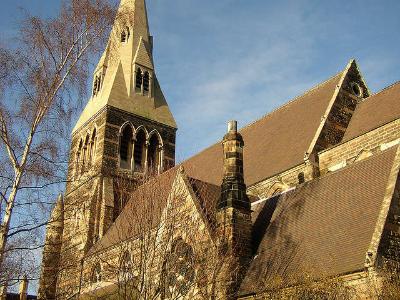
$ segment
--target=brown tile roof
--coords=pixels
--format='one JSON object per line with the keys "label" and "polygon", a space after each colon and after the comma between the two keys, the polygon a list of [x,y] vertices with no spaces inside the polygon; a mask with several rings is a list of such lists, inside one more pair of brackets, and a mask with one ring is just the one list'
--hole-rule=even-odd
{"label": "brown tile roof", "polygon": [[[176,167],[152,179],[140,186],[134,191],[119,217],[115,221],[107,232],[89,251],[87,255],[89,256],[126,240],[137,237],[140,232],[157,226],[160,222],[163,211],[166,207],[167,201],[172,189],[172,185],[180,168]],[[215,185],[197,180],[189,177],[188,180],[199,202],[199,207],[204,214],[209,226],[210,230],[214,230],[216,222],[215,213],[215,207],[220,195],[220,186]]]}
{"label": "brown tile roof", "polygon": [[391,86],[374,95],[373,95],[366,99],[358,105],[346,131],[343,140],[345,142],[394,120],[400,118],[400,81]]}
{"label": "brown tile roof", "polygon": [[[244,159],[245,181],[248,186],[286,170],[303,162],[305,153],[308,149],[316,133],[321,121],[321,117],[325,114],[329,103],[343,74],[339,73],[325,82],[308,91],[303,95],[291,101],[257,121],[245,127],[240,131],[245,142]],[[182,163],[189,175],[200,180],[220,185],[222,178],[222,146],[218,143]]]}
{"label": "brown tile roof", "polygon": [[194,192],[195,192],[196,196],[199,201],[200,206],[210,226],[210,229],[213,230],[215,229],[216,221],[216,205],[219,199],[221,192],[221,187],[216,185],[198,180],[193,178],[189,178],[189,181]]}
{"label": "brown tile roof", "polygon": [[388,179],[398,147],[394,147],[382,153],[316,180],[307,183],[275,199],[276,203],[272,204],[268,201],[264,202],[265,208],[261,207],[257,208],[255,220],[258,230],[262,230],[263,223],[266,228],[256,255],[251,264],[241,288],[242,295],[265,290],[268,283],[282,281],[288,284],[292,283],[300,277],[308,275],[315,278],[342,274],[363,269],[367,250],[371,241],[388,182]]}
{"label": "brown tile roof", "polygon": [[154,178],[139,187],[135,190],[121,213],[103,237],[91,248],[87,254],[89,256],[97,252],[136,236],[140,233],[159,224],[162,213],[166,206],[169,195],[178,170],[173,168]]}

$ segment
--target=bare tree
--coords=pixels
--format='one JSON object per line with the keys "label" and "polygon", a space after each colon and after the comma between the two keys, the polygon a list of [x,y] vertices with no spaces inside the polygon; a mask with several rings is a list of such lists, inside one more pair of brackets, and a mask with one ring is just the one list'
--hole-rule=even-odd
{"label": "bare tree", "polygon": [[205,201],[215,201],[218,194],[201,182],[191,179],[180,173],[175,177],[176,171],[169,171],[158,178],[149,180],[131,193],[131,186],[125,181],[118,182],[120,202],[127,203],[122,214],[104,238],[96,245],[92,254],[85,260],[82,292],[94,298],[107,295],[107,299],[180,299],[190,297],[196,299],[219,299],[224,297],[218,293],[221,286],[227,285],[224,265],[235,265],[235,257],[225,254],[216,238],[215,202],[206,203]]}
{"label": "bare tree", "polygon": [[38,191],[45,187],[64,182],[67,158],[65,141],[69,134],[68,125],[77,103],[76,99],[85,96],[91,56],[103,48],[112,23],[115,18],[115,6],[106,0],[69,0],[63,2],[61,9],[57,16],[46,19],[26,15],[22,21],[18,36],[12,48],[0,47],[0,214],[1,218],[0,235],[0,273],[7,269],[3,264],[7,247],[7,240],[19,234],[28,232],[45,225],[41,218],[34,214],[27,218],[20,218],[12,223],[13,212],[18,205],[26,213],[31,205],[45,205],[49,204]]}

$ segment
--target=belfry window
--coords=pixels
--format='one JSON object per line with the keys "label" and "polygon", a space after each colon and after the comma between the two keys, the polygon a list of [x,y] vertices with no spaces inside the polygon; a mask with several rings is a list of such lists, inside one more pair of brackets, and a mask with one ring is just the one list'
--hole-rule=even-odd
{"label": "belfry window", "polygon": [[143,172],[144,168],[144,164],[145,158],[144,158],[146,143],[146,136],[144,130],[140,130],[137,134],[136,136],[136,140],[134,149],[134,153],[135,171]]}
{"label": "belfry window", "polygon": [[121,32],[121,42],[127,42],[129,39],[130,35],[130,31],[128,27],[126,27],[126,29]]}
{"label": "belfry window", "polygon": [[159,172],[160,158],[161,154],[160,147],[160,142],[158,138],[157,134],[153,134],[149,142],[147,160],[147,165],[151,173],[152,172],[157,173]]}
{"label": "belfry window", "polygon": [[150,80],[149,72],[146,71],[144,74],[143,79],[143,88],[144,92],[149,92]]}
{"label": "belfry window", "polygon": [[133,132],[131,127],[130,126],[126,126],[123,131],[121,136],[120,147],[120,167],[124,169],[131,169],[132,152],[133,144]]}
{"label": "belfry window", "polygon": [[136,85],[136,90],[139,92],[141,92],[142,83],[143,83],[142,71],[139,67],[136,72],[136,80],[135,80],[136,82],[135,87]]}
{"label": "belfry window", "polygon": [[93,87],[93,96],[95,96],[100,92],[102,85],[103,76],[100,74],[101,75],[96,75],[94,80]]}

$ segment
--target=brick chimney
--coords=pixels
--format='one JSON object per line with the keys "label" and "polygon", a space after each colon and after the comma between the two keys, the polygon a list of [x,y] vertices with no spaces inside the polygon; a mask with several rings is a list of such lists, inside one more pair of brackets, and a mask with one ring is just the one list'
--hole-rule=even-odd
{"label": "brick chimney", "polygon": [[225,286],[224,297],[227,299],[235,298],[238,289],[252,255],[251,233],[252,229],[251,214],[251,205],[248,197],[246,193],[246,186],[244,180],[243,155],[244,142],[242,136],[237,130],[237,121],[230,121],[228,124],[228,132],[224,137],[222,142],[223,150],[223,179],[221,187],[221,195],[217,205],[217,222],[220,245],[227,262],[225,270],[225,277],[227,280]]}

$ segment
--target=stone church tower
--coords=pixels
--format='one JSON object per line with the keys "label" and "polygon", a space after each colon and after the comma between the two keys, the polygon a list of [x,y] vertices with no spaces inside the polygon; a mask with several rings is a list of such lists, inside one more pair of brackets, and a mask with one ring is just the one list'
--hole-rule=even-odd
{"label": "stone church tower", "polygon": [[[43,255],[55,258],[43,260],[40,289],[56,283],[56,288],[51,294],[39,294],[40,299],[76,298],[79,293],[82,278],[81,262],[85,254],[105,233],[120,213],[126,201],[123,196],[129,193],[121,190],[121,184],[131,189],[150,173],[160,173],[175,165],[175,139],[177,127],[156,77],[152,53],[153,49],[153,40],[149,30],[145,0],[122,0],[119,9],[119,15],[112,29],[107,47],[94,72],[92,96],[73,129],[68,174],[68,182],[63,200],[64,209],[62,226],[48,226],[47,240],[62,240],[62,247],[47,247],[53,250]],[[59,210],[60,204],[54,209]]]}

